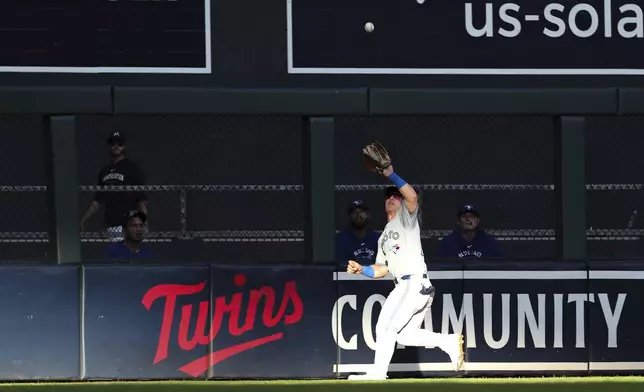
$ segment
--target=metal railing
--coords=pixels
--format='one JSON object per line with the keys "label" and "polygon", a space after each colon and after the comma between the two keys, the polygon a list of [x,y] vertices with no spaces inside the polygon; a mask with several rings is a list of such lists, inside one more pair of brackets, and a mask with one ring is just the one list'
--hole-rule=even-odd
{"label": "metal railing", "polygon": [[[188,230],[188,210],[187,191],[216,192],[258,192],[275,191],[300,192],[304,190],[303,185],[291,184],[264,185],[252,184],[229,185],[221,184],[203,184],[199,185],[156,185],[134,186],[79,186],[79,191],[85,192],[108,191],[112,192],[131,191],[162,192],[179,192],[179,213],[178,230],[170,231],[150,231],[145,240],[153,242],[168,242],[178,240],[191,240],[198,239],[209,242],[304,242],[304,231],[300,229],[284,230],[218,230],[192,231]],[[555,190],[555,186],[551,184],[413,184],[416,189],[435,192],[450,191],[478,192],[483,191],[538,191],[551,192]],[[630,241],[637,240],[644,236],[644,229],[632,229],[634,218],[638,215],[635,209],[626,228],[589,228],[586,232],[587,240],[616,241]],[[555,230],[546,228],[542,229],[487,229],[486,231],[503,241],[551,241],[555,239]],[[21,232],[0,232],[0,243],[48,242],[48,233],[35,231]],[[644,184],[587,184],[585,189],[596,191],[632,191],[644,189]],[[384,189],[387,185],[373,184],[347,184],[335,186],[336,192],[371,191]],[[47,192],[47,186],[13,186],[5,185],[0,187],[0,192]],[[104,232],[81,232],[81,242],[108,242]],[[441,238],[451,232],[451,228],[422,230],[420,235],[424,239]]]}

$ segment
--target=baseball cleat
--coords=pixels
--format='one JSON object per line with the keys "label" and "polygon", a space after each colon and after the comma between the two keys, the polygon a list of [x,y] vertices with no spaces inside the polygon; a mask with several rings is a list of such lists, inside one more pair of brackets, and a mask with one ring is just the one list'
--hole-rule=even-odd
{"label": "baseball cleat", "polygon": [[449,347],[448,353],[455,371],[459,371],[463,365],[464,359],[463,342],[464,342],[462,334],[454,334],[453,337],[454,341]]}
{"label": "baseball cleat", "polygon": [[388,376],[380,376],[369,374],[364,374],[360,375],[350,375],[347,380],[362,381],[375,381],[386,380]]}

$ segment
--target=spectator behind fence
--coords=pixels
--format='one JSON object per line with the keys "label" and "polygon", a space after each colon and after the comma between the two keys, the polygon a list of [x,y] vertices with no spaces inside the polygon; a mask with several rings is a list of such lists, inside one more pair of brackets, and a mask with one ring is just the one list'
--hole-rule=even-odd
{"label": "spectator behind fence", "polygon": [[150,259],[153,257],[151,251],[147,245],[143,243],[146,232],[146,228],[145,224],[147,220],[146,214],[136,210],[132,210],[127,213],[122,224],[124,237],[122,241],[110,244],[107,248],[106,254],[106,258],[110,260],[125,260]]}
{"label": "spectator behind fence", "polygon": [[502,252],[499,241],[492,235],[487,233],[479,227],[480,215],[473,205],[468,204],[460,208],[457,214],[457,228],[451,233],[443,238],[439,246],[437,253],[437,257],[450,258],[457,258],[462,260],[481,259],[497,259],[502,257]]}
{"label": "spectator behind fence", "polygon": [[[85,231],[85,222],[104,205],[104,221],[109,238],[113,241],[123,241],[122,224],[123,213],[135,209],[147,215],[147,194],[143,191],[115,191],[111,192],[99,191],[95,193],[94,198],[88,210],[83,217],[80,223],[81,230]],[[120,132],[113,132],[108,139],[108,143],[111,162],[102,168],[98,175],[98,186],[105,186],[142,185],[146,184],[146,177],[139,165],[126,156],[126,142],[125,135]]]}
{"label": "spectator behind fence", "polygon": [[370,214],[367,205],[361,200],[356,200],[350,203],[348,211],[349,217],[349,223],[347,227],[339,232],[336,237],[336,262],[342,264],[342,268],[346,268],[346,264],[348,260],[353,260],[363,264],[374,264],[377,251],[379,235],[376,231],[369,229],[370,219]]}

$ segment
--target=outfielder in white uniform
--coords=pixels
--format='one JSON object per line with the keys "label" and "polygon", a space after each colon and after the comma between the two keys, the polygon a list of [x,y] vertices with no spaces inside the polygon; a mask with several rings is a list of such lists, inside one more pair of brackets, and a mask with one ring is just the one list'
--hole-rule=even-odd
{"label": "outfielder in white uniform", "polygon": [[438,347],[449,355],[454,370],[459,371],[463,362],[463,338],[461,334],[439,334],[420,328],[427,312],[430,308],[434,297],[434,288],[429,280],[420,238],[419,212],[418,199],[415,190],[395,173],[390,165],[382,174],[395,185],[386,189],[385,211],[388,221],[379,239],[379,247],[374,265],[364,266],[352,260],[348,261],[347,272],[353,274],[362,274],[374,279],[383,278],[390,272],[394,277],[395,287],[388,296],[380,312],[376,327],[376,348],[373,368],[365,375],[350,375],[348,380],[386,380],[389,366],[397,343],[406,346],[414,346],[431,348]]}

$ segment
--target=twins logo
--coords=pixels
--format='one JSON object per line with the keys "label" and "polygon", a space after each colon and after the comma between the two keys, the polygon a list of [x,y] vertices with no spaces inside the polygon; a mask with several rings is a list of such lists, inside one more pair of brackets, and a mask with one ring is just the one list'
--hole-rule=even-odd
{"label": "twins logo", "polygon": [[[266,330],[266,336],[249,340],[227,347],[220,347],[210,354],[197,359],[178,368],[182,372],[197,378],[210,368],[230,357],[283,338],[284,333],[273,329],[295,324],[301,320],[303,315],[303,302],[297,290],[295,281],[286,281],[281,299],[272,286],[263,286],[250,290],[246,293],[240,292],[227,296],[216,297],[209,301],[186,305],[176,310],[178,296],[189,296],[202,292],[206,286],[205,282],[193,285],[161,284],[153,287],[146,292],[141,302],[148,311],[156,300],[165,300],[161,329],[159,335],[156,352],[153,363],[158,363],[168,358],[172,330],[176,331],[175,338],[181,350],[191,351],[200,346],[207,346],[223,331],[232,336],[243,338],[244,334],[254,330],[258,323],[256,319],[261,319],[262,329]],[[233,280],[236,287],[243,287],[247,280],[245,274],[237,274]],[[191,315],[194,310],[198,312],[196,325],[190,325]],[[174,325],[175,317],[175,310],[182,312],[179,325]],[[223,322],[228,317],[228,323]]]}

